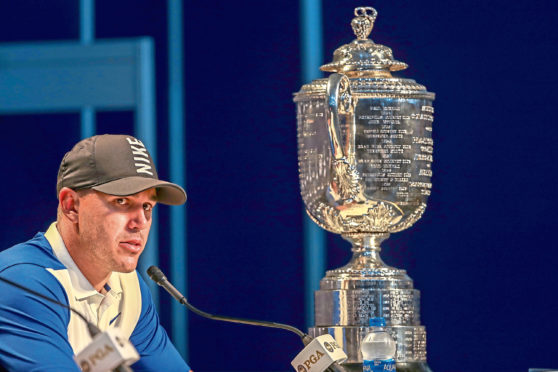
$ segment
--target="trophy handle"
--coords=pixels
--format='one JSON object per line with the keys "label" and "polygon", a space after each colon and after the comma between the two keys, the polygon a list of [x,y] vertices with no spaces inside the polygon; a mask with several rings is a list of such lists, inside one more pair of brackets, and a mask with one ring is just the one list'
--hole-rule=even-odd
{"label": "trophy handle", "polygon": [[[326,90],[327,108],[327,124],[331,150],[333,159],[332,164],[333,177],[331,181],[329,190],[334,199],[345,202],[353,202],[361,190],[360,183],[361,178],[356,168],[355,164],[354,146],[356,125],[354,115],[354,100],[351,94],[349,78],[345,75],[337,73],[333,73],[329,78]],[[341,144],[341,125],[339,117],[340,112],[342,114],[349,114],[350,118],[347,126],[345,138],[345,148]]]}
{"label": "trophy handle", "polygon": [[[350,83],[348,77],[342,74],[335,73],[329,76],[326,90],[327,100],[327,124],[333,158],[336,160],[348,159],[343,148],[340,143],[341,136],[340,133],[340,126],[339,113],[351,112],[351,100]],[[355,139],[347,138],[347,143]]]}

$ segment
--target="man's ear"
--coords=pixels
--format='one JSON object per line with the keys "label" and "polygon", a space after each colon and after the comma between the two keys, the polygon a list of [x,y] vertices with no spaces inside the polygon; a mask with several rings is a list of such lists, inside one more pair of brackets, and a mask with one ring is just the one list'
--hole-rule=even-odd
{"label": "man's ear", "polygon": [[79,199],[77,192],[67,187],[63,187],[60,191],[59,196],[59,207],[62,214],[69,220],[73,223],[78,223]]}

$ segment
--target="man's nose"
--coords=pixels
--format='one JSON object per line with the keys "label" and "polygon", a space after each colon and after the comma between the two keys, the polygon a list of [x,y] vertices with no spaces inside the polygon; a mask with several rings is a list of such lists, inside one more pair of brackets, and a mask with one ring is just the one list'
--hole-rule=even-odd
{"label": "man's nose", "polygon": [[150,219],[148,218],[147,213],[142,207],[138,208],[137,208],[132,211],[130,216],[129,227],[133,229],[138,229],[140,230],[145,228],[150,225],[149,224]]}

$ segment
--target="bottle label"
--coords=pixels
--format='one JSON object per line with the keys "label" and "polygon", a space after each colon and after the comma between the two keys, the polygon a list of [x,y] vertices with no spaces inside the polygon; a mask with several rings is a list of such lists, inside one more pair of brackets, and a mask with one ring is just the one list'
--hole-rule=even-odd
{"label": "bottle label", "polygon": [[394,359],[393,359],[381,360],[364,360],[363,365],[363,372],[382,372],[387,371],[396,372],[396,364]]}

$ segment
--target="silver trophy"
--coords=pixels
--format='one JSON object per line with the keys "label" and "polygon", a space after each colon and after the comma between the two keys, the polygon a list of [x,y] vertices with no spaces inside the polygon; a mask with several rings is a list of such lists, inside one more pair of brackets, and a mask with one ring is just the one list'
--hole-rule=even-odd
{"label": "silver trophy", "polygon": [[309,329],[312,336],[330,333],[349,355],[344,365],[346,370],[362,370],[360,343],[368,331],[369,318],[383,316],[397,345],[397,371],[430,371],[426,361],[426,332],[420,321],[420,293],[404,270],[388,266],[380,258],[380,244],[392,233],[407,229],[423,215],[431,188],[433,140],[432,131],[434,94],[413,80],[394,77],[391,72],[405,69],[408,65],[393,59],[391,49],[368,39],[377,13],[372,7],[355,8],[355,16],[351,24],[358,39],[337,49],[332,62],[322,66],[321,70],[333,73],[328,78],[315,80],[303,86],[294,99],[297,105],[299,166],[301,193],[309,216],[319,226],[342,237],[352,243],[353,257],[347,265],[327,272],[315,294],[315,326]]}

